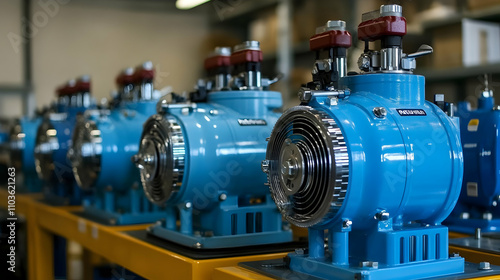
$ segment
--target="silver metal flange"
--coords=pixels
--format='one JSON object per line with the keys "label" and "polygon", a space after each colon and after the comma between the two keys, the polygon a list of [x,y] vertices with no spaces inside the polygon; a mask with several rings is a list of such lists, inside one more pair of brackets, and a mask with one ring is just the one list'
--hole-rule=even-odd
{"label": "silver metal flange", "polygon": [[336,215],[342,206],[348,189],[349,171],[349,157],[345,140],[341,130],[334,119],[325,112],[308,106],[296,106],[285,112],[277,122],[272,132],[267,149],[266,159],[263,163],[263,169],[268,175],[268,181],[272,196],[278,208],[284,217],[293,224],[300,227],[307,227],[328,222]]}
{"label": "silver metal flange", "polygon": [[72,148],[68,152],[68,157],[71,162],[73,173],[78,185],[83,189],[87,190],[94,187],[101,170],[102,156],[102,143],[101,132],[94,121],[86,120],[80,120],[75,126],[72,140],[73,144]]}
{"label": "silver metal flange", "polygon": [[132,157],[132,160],[140,170],[142,184],[146,195],[150,201],[158,205],[164,205],[173,195],[181,189],[183,179],[186,153],[185,141],[181,126],[176,118],[171,115],[165,114],[156,114],[149,118],[144,125],[138,154]]}

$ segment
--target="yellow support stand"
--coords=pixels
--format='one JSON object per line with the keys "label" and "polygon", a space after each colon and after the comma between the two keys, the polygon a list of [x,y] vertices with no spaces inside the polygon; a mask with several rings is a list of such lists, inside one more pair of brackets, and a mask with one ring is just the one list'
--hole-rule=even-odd
{"label": "yellow support stand", "polygon": [[215,269],[213,280],[271,280],[274,278],[270,278],[266,276],[251,271],[241,267],[223,267]]}
{"label": "yellow support stand", "polygon": [[[245,269],[245,268],[233,266],[234,267],[223,267],[215,269],[213,280],[272,280],[276,278],[270,278],[261,274]],[[500,275],[494,275],[492,276],[481,277],[473,278],[465,278],[472,280],[472,279],[477,280],[500,280]]]}
{"label": "yellow support stand", "polygon": [[[36,258],[33,254],[33,250],[28,247],[35,243],[34,239],[35,236],[32,230],[36,227],[34,226],[36,212],[32,209],[33,202],[42,198],[43,197],[41,193],[35,193],[31,194],[15,194],[15,213],[16,217],[20,218],[24,218],[26,221],[28,250],[27,255],[27,270],[28,280],[35,280],[37,279],[35,274]],[[9,194],[7,191],[7,187],[3,186],[0,190],[0,207],[8,210],[8,198]]]}
{"label": "yellow support stand", "polygon": [[[112,227],[99,224],[85,219],[68,212],[42,204],[37,204],[38,223],[36,249],[40,256],[45,254],[45,250],[52,247],[51,240],[48,236],[55,234],[72,239],[93,252],[104,257],[111,262],[115,263],[148,279],[211,279],[213,270],[218,267],[235,265],[240,262],[254,261],[267,259],[284,257],[286,253],[271,254],[204,260],[194,260],[158,247],[127,235],[124,231],[145,229],[146,225],[132,226],[118,226]],[[50,279],[54,275],[46,268],[53,267],[52,259],[46,257],[37,261],[37,280]]]}
{"label": "yellow support stand", "polygon": [[[211,279],[215,267],[234,266],[241,262],[253,261],[284,257],[287,253],[280,253],[202,260],[194,260],[158,247],[127,235],[124,231],[143,230],[149,225],[119,226],[105,226],[82,218],[72,213],[65,207],[53,207],[32,199],[27,211],[30,236],[29,242],[31,259],[35,260],[34,264],[30,266],[30,279],[44,280],[53,279],[53,235],[58,235],[76,242],[80,244],[85,248],[105,258],[111,262],[115,263],[148,279]],[[36,215],[36,219],[30,218]]]}

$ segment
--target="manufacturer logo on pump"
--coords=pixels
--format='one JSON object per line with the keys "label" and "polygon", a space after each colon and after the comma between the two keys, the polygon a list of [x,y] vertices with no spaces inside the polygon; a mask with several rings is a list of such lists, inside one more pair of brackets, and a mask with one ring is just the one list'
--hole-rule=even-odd
{"label": "manufacturer logo on pump", "polygon": [[239,125],[244,126],[266,126],[267,124],[267,122],[263,119],[238,119],[238,121]]}
{"label": "manufacturer logo on pump", "polygon": [[425,111],[422,109],[396,109],[399,115],[402,116],[425,116],[427,115]]}

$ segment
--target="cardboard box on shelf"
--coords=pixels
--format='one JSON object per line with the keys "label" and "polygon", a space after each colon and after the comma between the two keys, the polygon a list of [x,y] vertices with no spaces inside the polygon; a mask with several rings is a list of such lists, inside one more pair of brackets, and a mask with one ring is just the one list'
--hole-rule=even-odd
{"label": "cardboard box on shelf", "polygon": [[459,24],[449,26],[439,27],[432,30],[433,36],[433,41],[432,46],[434,50],[432,55],[433,63],[434,68],[449,68],[458,67],[462,66],[462,38],[461,25]]}
{"label": "cardboard box on shelf", "polygon": [[469,0],[467,1],[469,10],[479,10],[489,8],[496,6],[500,6],[500,0]]}
{"label": "cardboard box on shelf", "polygon": [[298,3],[295,9],[293,17],[293,29],[292,27],[293,35],[292,40],[295,44],[304,42],[309,40],[309,38],[315,34],[316,28],[320,25],[315,14],[317,5],[316,1],[304,1]]}
{"label": "cardboard box on shelf", "polygon": [[256,40],[260,42],[260,46],[263,53],[271,53],[276,52],[277,48],[277,44],[278,30],[276,13],[268,13],[268,14],[261,16],[254,20],[249,24],[249,36],[251,40]]}
{"label": "cardboard box on shelf", "polygon": [[486,64],[496,63],[500,62],[500,24],[467,19],[462,19],[462,33],[463,39],[462,43],[463,47],[463,66],[472,66]]}
{"label": "cardboard box on shelf", "polygon": [[500,28],[500,24],[467,19],[463,19],[461,23],[435,28],[433,30],[433,44],[434,52],[432,56],[433,60],[433,67],[442,69],[446,68],[475,66],[500,62]]}

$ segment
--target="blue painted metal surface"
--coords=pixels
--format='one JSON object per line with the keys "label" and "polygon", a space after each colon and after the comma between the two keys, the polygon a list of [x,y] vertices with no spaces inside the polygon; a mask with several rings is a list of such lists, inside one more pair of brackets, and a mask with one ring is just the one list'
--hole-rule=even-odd
{"label": "blue painted metal surface", "polygon": [[[148,201],[140,185],[140,178],[139,171],[129,159],[138,152],[142,126],[149,116],[156,111],[156,100],[132,102],[124,101],[118,108],[107,113],[100,112],[89,115],[87,120],[80,123],[76,130],[81,129],[82,134],[77,139],[73,138],[74,144],[73,152],[79,153],[79,157],[74,155],[72,160],[73,170],[78,183],[84,190],[91,190],[93,194],[92,202],[84,207],[84,212],[96,219],[115,225],[146,223],[150,223],[160,220],[164,215],[164,210]],[[91,137],[95,137],[94,141],[90,141]]]}
{"label": "blue painted metal surface", "polygon": [[500,158],[499,139],[500,111],[494,109],[494,96],[481,96],[478,101],[478,107],[475,111],[470,109],[470,104],[466,102],[459,103],[457,113],[460,119],[461,138],[464,149],[464,177],[459,201],[449,218],[445,221],[452,231],[467,233],[474,233],[475,229],[479,228],[484,232],[500,232]]}
{"label": "blue painted metal surface", "polygon": [[71,145],[71,140],[73,129],[76,123],[77,114],[84,112],[87,108],[81,107],[79,108],[73,108],[65,113],[52,114],[45,119],[38,128],[37,139],[43,139],[43,145],[36,144],[35,149],[35,161],[37,166],[37,171],[43,182],[43,191],[46,202],[56,205],[72,205],[89,204],[90,193],[81,190],[76,183],[72,172],[71,163],[67,156],[67,152]]}
{"label": "blue painted metal surface", "polygon": [[[236,247],[263,244],[289,242],[292,238],[290,230],[283,230],[281,216],[273,204],[268,192],[268,187],[264,185],[265,179],[260,169],[260,162],[265,153],[266,139],[280,114],[274,111],[283,105],[280,92],[244,90],[246,91],[223,91],[209,93],[207,103],[176,104],[153,116],[146,122],[141,143],[140,153],[144,157],[148,154],[162,154],[163,147],[152,143],[166,143],[173,145],[176,158],[174,165],[182,162],[182,172],[173,175],[165,188],[150,187],[158,180],[163,181],[161,177],[150,176],[156,172],[146,167],[141,170],[143,184],[150,199],[166,205],[165,221],[150,228],[151,233],[171,241],[191,247],[208,248]],[[171,134],[165,138],[155,137],[164,130],[156,129],[167,120],[170,122],[169,129],[178,130],[176,135]],[[180,226],[175,225],[179,219]]]}
{"label": "blue painted metal surface", "polygon": [[34,151],[36,135],[37,130],[42,120],[42,117],[31,118],[23,117],[19,121],[12,129],[11,134],[10,144],[11,160],[16,169],[20,170],[18,182],[16,187],[16,191],[23,192],[40,192],[42,188],[42,183],[37,175],[34,156]]}
{"label": "blue painted metal surface", "polygon": [[[339,128],[342,136],[337,135],[334,145],[334,149],[340,149],[336,141],[345,141],[346,157],[341,159],[326,155],[336,162],[337,173],[340,163],[349,165],[348,171],[341,178],[333,177],[338,181],[347,182],[344,190],[335,191],[335,197],[345,195],[343,200],[333,200],[324,216],[309,226],[309,250],[307,254],[295,253],[290,254],[290,266],[292,270],[330,279],[353,279],[356,275],[372,279],[411,279],[464,272],[464,259],[448,257],[448,229],[440,224],[451,212],[459,196],[463,172],[463,162],[458,123],[433,104],[425,101],[424,76],[391,73],[348,76],[340,79],[340,88],[350,89],[349,96],[332,105],[329,96],[315,96],[306,104],[291,109],[284,113],[282,118],[295,114],[290,120],[312,113],[331,125]],[[286,137],[293,145],[310,140],[301,135],[301,127],[298,121],[290,125],[290,130]],[[279,147],[282,140],[278,139],[274,131],[268,144]],[[280,170],[276,162],[270,162],[269,170]],[[323,250],[325,234],[328,235],[328,251]],[[306,176],[324,171],[313,167]],[[321,185],[310,185],[317,189],[317,197],[321,197]],[[289,215],[289,207],[285,204],[280,207],[284,213]],[[276,203],[281,203],[279,193],[273,193]],[[376,111],[385,108],[386,114],[377,116]],[[280,119],[275,127],[288,127]],[[315,153],[314,158],[320,161],[325,155]],[[295,220],[300,218],[300,209],[296,209]],[[269,180],[272,185],[276,177],[270,175]]]}

